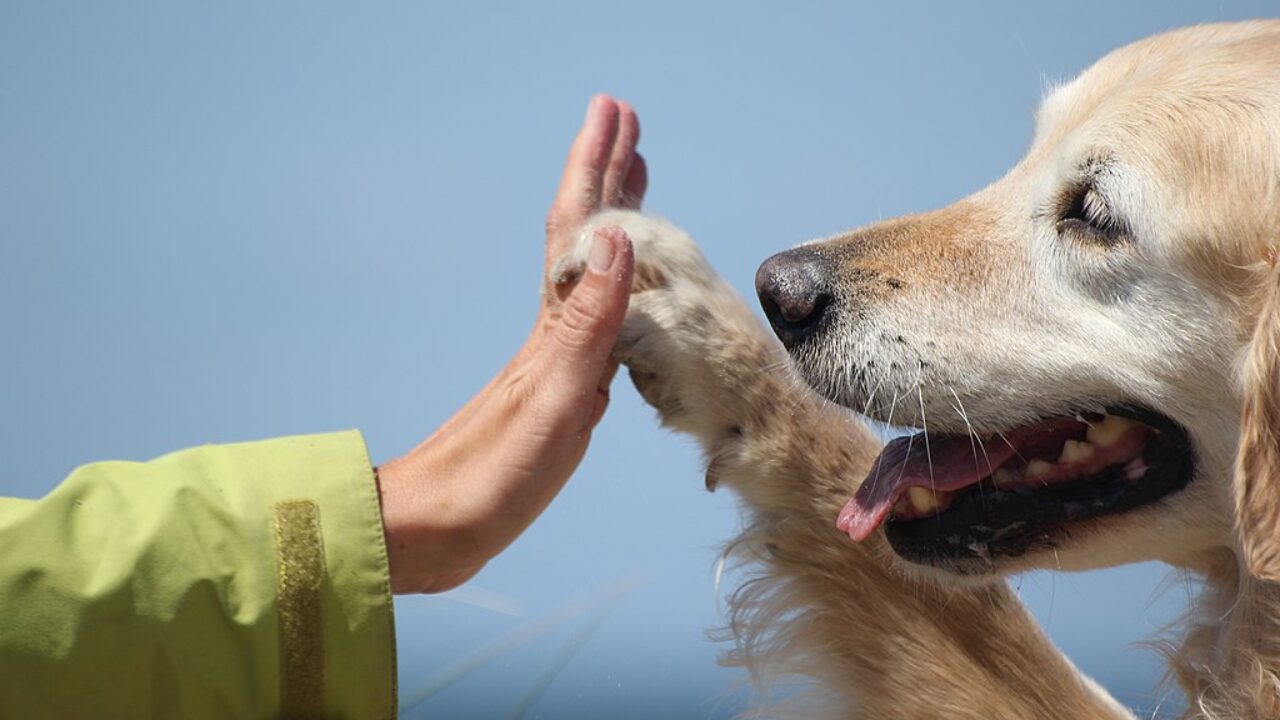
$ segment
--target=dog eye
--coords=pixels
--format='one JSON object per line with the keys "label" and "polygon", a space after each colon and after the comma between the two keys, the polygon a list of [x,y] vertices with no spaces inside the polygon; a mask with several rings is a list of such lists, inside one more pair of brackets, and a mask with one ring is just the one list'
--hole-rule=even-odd
{"label": "dog eye", "polygon": [[1060,235],[1074,237],[1084,241],[1110,247],[1119,244],[1125,236],[1127,228],[1114,215],[1101,195],[1092,184],[1084,184],[1074,188],[1064,196],[1061,213],[1057,222],[1057,228]]}

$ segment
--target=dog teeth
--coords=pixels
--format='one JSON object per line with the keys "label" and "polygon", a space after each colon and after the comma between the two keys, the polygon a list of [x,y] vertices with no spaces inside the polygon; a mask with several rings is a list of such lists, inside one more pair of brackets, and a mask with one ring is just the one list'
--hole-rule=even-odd
{"label": "dog teeth", "polygon": [[1068,439],[1065,443],[1058,459],[1058,463],[1071,463],[1085,460],[1093,456],[1095,450],[1095,446],[1088,442],[1084,442]]}
{"label": "dog teeth", "polygon": [[1144,476],[1148,468],[1143,458],[1139,457],[1132,460],[1125,466],[1126,477],[1131,481],[1135,481]]}
{"label": "dog teeth", "polygon": [[899,505],[908,505],[916,516],[935,514],[949,505],[955,492],[949,491],[937,491],[922,487],[909,487],[906,496],[895,505],[895,511]]}
{"label": "dog teeth", "polygon": [[908,489],[908,497],[912,506],[917,512],[928,513],[934,511],[939,507],[939,501],[935,492],[927,488],[917,487],[912,487]]}
{"label": "dog teeth", "polygon": [[1113,415],[1108,415],[1100,422],[1094,423],[1087,429],[1086,436],[1088,442],[1101,447],[1108,447],[1114,444],[1131,428],[1139,424],[1132,420]]}
{"label": "dog teeth", "polygon": [[1035,459],[1026,464],[1026,475],[1033,477],[1042,477],[1048,474],[1052,466],[1051,464],[1043,460]]}
{"label": "dog teeth", "polygon": [[992,476],[993,484],[997,487],[1003,484],[1005,485],[1009,485],[1015,482],[1017,477],[1012,471],[1002,468],[998,468]]}

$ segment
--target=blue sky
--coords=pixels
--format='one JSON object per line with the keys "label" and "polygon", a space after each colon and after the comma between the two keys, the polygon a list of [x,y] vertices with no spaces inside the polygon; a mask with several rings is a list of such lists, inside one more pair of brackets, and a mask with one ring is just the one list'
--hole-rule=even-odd
{"label": "blue sky", "polygon": [[[67,3],[0,3],[0,490],[39,497],[77,464],[104,459],[142,459],[195,444],[358,427],[377,461],[409,449],[480,388],[522,341],[535,313],[541,258],[540,226],[567,147],[591,93],[604,90],[630,100],[640,111],[651,178],[648,208],[690,229],[716,266],[745,293],[762,258],[803,240],[898,214],[941,206],[996,179],[1020,156],[1031,136],[1032,114],[1046,83],[1071,77],[1109,49],[1166,28],[1271,13],[1266,2],[1060,3],[365,3]],[[705,492],[692,445],[663,431],[624,380],[581,470],[554,506],[510,551],[454,596],[403,598],[396,603],[402,695],[426,698],[406,717],[726,717],[741,706],[740,674],[715,665],[717,646],[704,634],[719,623],[712,574],[719,549],[740,527],[733,497]],[[1135,706],[1157,706],[1159,666],[1151,653],[1133,645],[1176,615],[1190,589],[1160,566],[1142,566],[1087,574],[1031,574],[1016,580],[1024,598],[1077,663]]]}

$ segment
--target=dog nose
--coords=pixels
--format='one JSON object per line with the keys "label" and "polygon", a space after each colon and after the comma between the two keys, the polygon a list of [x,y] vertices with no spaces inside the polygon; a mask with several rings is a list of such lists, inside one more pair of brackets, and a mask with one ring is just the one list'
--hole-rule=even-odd
{"label": "dog nose", "polygon": [[829,274],[826,260],[812,250],[802,247],[779,253],[767,259],[760,267],[756,275],[756,289],[765,313],[775,332],[786,347],[790,348],[811,335],[822,326],[833,296],[828,280]]}

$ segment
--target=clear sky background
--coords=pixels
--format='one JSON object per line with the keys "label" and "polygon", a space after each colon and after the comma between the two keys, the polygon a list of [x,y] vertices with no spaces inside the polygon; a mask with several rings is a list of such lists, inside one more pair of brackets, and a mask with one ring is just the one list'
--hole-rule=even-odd
{"label": "clear sky background", "polygon": [[[650,208],[689,229],[718,268],[745,294],[762,258],[808,238],[953,201],[1002,175],[1030,142],[1033,110],[1046,83],[1071,77],[1113,47],[1167,28],[1275,13],[1269,2],[863,3],[324,3],[0,2],[0,491],[38,498],[78,464],[105,459],[143,459],[190,445],[357,427],[378,461],[408,450],[477,391],[519,345],[535,314],[542,250],[541,225],[568,145],[592,92],[611,91],[638,107],[651,174]],[[720,548],[740,527],[730,494],[706,494],[693,446],[662,431],[624,379],[581,469],[556,503],[515,546],[457,594],[397,600],[401,690],[407,717],[724,718],[741,708],[740,673],[720,668],[706,631],[719,625],[712,571]],[[1141,566],[1088,574],[1030,574],[1014,581],[1037,616],[1076,662],[1127,702],[1150,711],[1164,699],[1156,656],[1134,644],[1177,615],[1191,587],[1159,566]]]}

